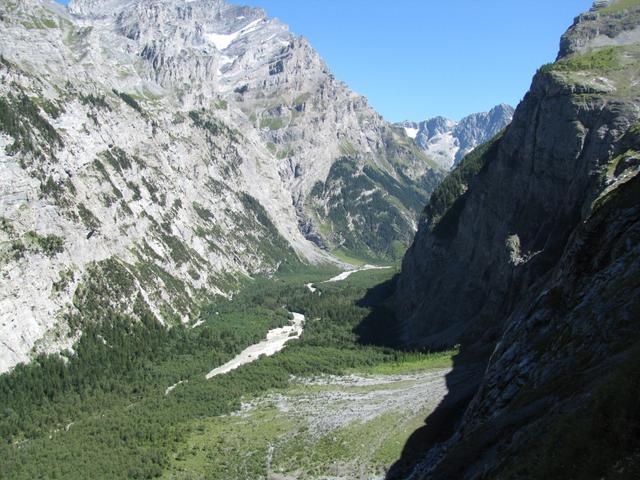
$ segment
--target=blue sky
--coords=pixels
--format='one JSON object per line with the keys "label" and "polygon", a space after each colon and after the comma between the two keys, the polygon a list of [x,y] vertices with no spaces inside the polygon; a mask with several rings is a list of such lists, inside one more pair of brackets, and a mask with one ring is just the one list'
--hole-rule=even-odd
{"label": "blue sky", "polygon": [[501,102],[516,105],[529,87],[532,76],[539,66],[555,59],[561,34],[571,25],[573,18],[590,7],[592,0],[339,0],[238,0],[233,2],[264,8],[270,16],[278,18],[289,25],[294,33],[305,36],[323,57],[337,78],[344,81],[355,91],[367,96],[373,107],[390,121],[420,120],[437,115],[458,119],[467,114],[488,109]]}

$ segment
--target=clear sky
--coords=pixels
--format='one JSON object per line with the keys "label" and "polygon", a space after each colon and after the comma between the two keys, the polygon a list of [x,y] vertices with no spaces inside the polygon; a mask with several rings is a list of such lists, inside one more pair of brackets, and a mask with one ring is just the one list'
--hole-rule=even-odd
{"label": "clear sky", "polygon": [[236,3],[263,7],[269,15],[288,24],[293,32],[307,37],[328,64],[337,78],[346,82],[353,90],[366,96],[374,107],[390,121],[421,120],[437,115],[458,119],[470,113],[487,110],[498,103],[517,104],[529,87],[532,76],[539,66],[555,59],[561,34],[571,25],[574,17],[590,8],[593,0],[282,0],[229,0]]}

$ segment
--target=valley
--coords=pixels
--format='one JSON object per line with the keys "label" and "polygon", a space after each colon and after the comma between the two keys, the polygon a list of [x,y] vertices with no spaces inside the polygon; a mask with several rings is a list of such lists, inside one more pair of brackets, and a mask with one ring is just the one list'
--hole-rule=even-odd
{"label": "valley", "polygon": [[270,356],[282,350],[288,342],[299,338],[302,334],[305,320],[305,316],[299,313],[288,312],[293,317],[289,324],[279,328],[273,329],[268,331],[265,339],[258,343],[248,347],[227,363],[210,371],[205,377],[208,379],[227,373],[245,364],[250,363],[258,359],[262,356]]}
{"label": "valley", "polygon": [[[0,391],[12,413],[0,425],[4,437],[13,439],[2,447],[4,474],[11,478],[31,478],[39,472],[55,478],[100,478],[108,476],[183,478],[323,478],[330,470],[336,478],[383,477],[386,468],[399,457],[406,440],[446,394],[445,378],[455,352],[416,354],[361,344],[353,331],[381,299],[369,300],[371,307],[357,306],[370,289],[394,277],[398,267],[361,270],[339,281],[325,282],[336,276],[331,269],[254,280],[230,300],[219,299],[203,310],[202,323],[195,328],[177,327],[168,332],[147,326],[127,326],[129,339],[118,338],[115,324],[85,335],[59,384],[50,384],[53,372],[65,368],[62,361],[44,358],[0,378]],[[306,324],[300,339],[292,338],[282,350],[272,356],[240,357],[234,353],[261,345],[257,340],[291,322],[287,310],[304,312]],[[105,365],[100,362],[104,355],[123,360]],[[213,361],[223,369],[206,376]],[[139,341],[151,348],[145,353],[139,351]],[[312,282],[317,290],[312,294],[304,284]],[[50,463],[47,459],[60,457],[66,461]],[[362,442],[372,434],[377,442]],[[106,433],[96,438],[97,429]],[[26,405],[23,398],[35,399]]]}
{"label": "valley", "polygon": [[[640,478],[640,95],[640,0],[599,0],[577,17],[562,36],[556,60],[539,67],[517,108],[504,104],[454,120],[439,116],[422,121],[390,122],[333,74],[311,42],[259,8],[217,0],[0,0],[0,480],[66,479],[263,480],[529,480],[623,480]],[[531,6],[510,2],[521,14],[502,24],[527,23]],[[382,79],[389,62],[376,50],[373,62]],[[465,89],[484,96],[470,67]],[[515,69],[503,52],[498,48],[491,57]],[[434,12],[450,6],[445,2],[428,2]],[[388,16],[368,5],[366,13]]]}
{"label": "valley", "polygon": [[289,387],[243,403],[240,410],[224,416],[197,423],[192,434],[180,448],[163,478],[199,478],[234,479],[258,478],[277,479],[359,479],[384,478],[389,466],[398,459],[408,438],[424,421],[446,394],[445,376],[450,370],[443,367],[451,360],[445,355],[393,364],[397,374],[373,374],[371,368],[354,368],[354,373],[305,378],[293,378]]}

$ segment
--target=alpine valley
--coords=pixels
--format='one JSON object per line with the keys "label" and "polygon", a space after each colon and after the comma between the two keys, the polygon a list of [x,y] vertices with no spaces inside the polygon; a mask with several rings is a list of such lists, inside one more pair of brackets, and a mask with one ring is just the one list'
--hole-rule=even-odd
{"label": "alpine valley", "polygon": [[334,78],[307,41],[289,33],[287,27],[256,9],[234,6],[221,1],[72,1],[68,10],[57,3],[37,0],[2,1],[0,114],[2,283],[0,287],[0,372],[29,359],[32,351],[50,352],[71,346],[77,340],[83,318],[131,312],[136,302],[162,324],[196,322],[200,305],[212,294],[229,295],[247,275],[266,274],[300,264],[342,263],[329,251],[369,259],[399,259],[414,235],[419,212],[444,173],[397,128],[384,121],[363,99]]}
{"label": "alpine valley", "polygon": [[199,479],[640,479],[640,87],[640,0],[598,0],[562,37],[557,61],[541,67],[517,109],[504,105],[454,121],[439,117],[421,122],[389,123],[332,73],[308,41],[260,9],[234,5],[223,0],[71,0],[66,7],[51,0],[0,0],[0,479],[68,478]]}

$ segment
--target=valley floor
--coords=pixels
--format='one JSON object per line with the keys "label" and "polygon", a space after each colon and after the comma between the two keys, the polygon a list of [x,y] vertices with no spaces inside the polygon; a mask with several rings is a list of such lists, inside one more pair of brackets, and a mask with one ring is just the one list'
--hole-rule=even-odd
{"label": "valley floor", "polygon": [[[45,356],[0,378],[0,434],[0,458],[4,458],[0,478],[16,479],[55,478],[75,479],[96,478],[269,480],[378,479],[402,454],[407,440],[447,394],[445,379],[456,352],[412,353],[363,343],[361,328],[371,316],[388,320],[386,310],[376,310],[398,268],[361,270],[328,283],[338,272],[334,270],[305,270],[251,281],[231,299],[213,298],[191,325],[178,325],[168,331],[149,319],[136,320],[120,315],[105,323],[87,324],[73,354]],[[268,334],[281,333],[271,356],[244,353],[264,345],[275,346]],[[204,378],[213,367],[215,375]]]}
{"label": "valley floor", "polygon": [[445,377],[450,369],[430,367],[429,362],[415,363],[398,364],[398,373],[382,374],[356,373],[292,379],[290,387],[243,403],[241,409],[231,414],[195,423],[194,432],[176,454],[164,479],[210,479],[241,480],[263,478],[273,480],[316,479],[363,479],[384,478],[387,468],[398,458],[409,436],[424,423],[424,419],[435,409],[447,392]]}
{"label": "valley floor", "polygon": [[289,325],[270,330],[265,339],[258,343],[248,347],[227,363],[210,371],[206,376],[207,380],[219,375],[225,374],[243,365],[257,360],[262,356],[270,356],[275,354],[282,350],[290,340],[298,339],[302,335],[305,318],[301,313],[289,312],[293,317]]}

